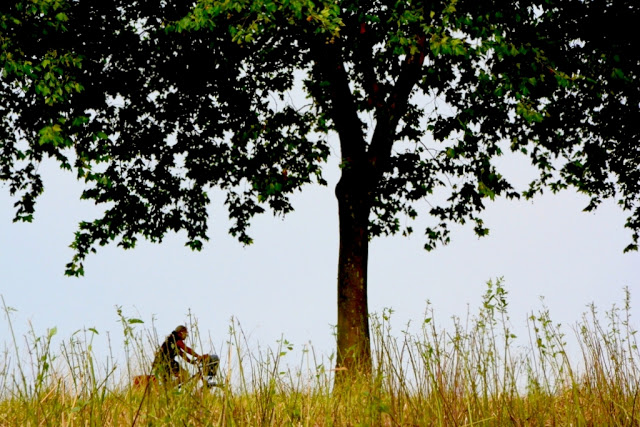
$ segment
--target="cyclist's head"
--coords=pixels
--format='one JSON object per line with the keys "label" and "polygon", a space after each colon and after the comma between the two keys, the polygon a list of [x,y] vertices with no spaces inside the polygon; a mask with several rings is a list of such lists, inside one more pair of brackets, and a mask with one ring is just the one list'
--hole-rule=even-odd
{"label": "cyclist's head", "polygon": [[187,336],[188,332],[187,328],[185,326],[181,325],[180,325],[175,328],[174,333],[177,334],[181,335],[184,339]]}

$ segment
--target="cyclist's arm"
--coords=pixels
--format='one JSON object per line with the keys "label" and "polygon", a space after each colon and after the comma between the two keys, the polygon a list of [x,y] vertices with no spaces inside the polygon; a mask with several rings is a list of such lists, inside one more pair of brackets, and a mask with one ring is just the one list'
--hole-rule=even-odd
{"label": "cyclist's arm", "polygon": [[[180,353],[181,357],[186,361],[190,363],[194,363],[194,361],[199,359],[202,357],[201,356],[197,354],[194,350],[184,344],[184,341],[181,340],[177,342],[177,347],[181,350]],[[194,358],[195,359],[190,359],[187,357],[187,353],[188,354]]]}

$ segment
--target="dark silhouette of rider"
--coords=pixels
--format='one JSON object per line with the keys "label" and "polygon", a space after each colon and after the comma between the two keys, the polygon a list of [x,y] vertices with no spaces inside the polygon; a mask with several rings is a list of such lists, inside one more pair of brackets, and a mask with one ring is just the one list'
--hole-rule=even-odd
{"label": "dark silhouette of rider", "polygon": [[184,341],[188,335],[188,331],[185,326],[180,325],[170,334],[160,346],[156,352],[152,366],[152,372],[160,379],[165,382],[175,379],[180,383],[186,380],[188,376],[186,371],[181,366],[177,359],[177,356],[192,364],[196,364],[205,357],[197,354],[194,350],[187,346]]}

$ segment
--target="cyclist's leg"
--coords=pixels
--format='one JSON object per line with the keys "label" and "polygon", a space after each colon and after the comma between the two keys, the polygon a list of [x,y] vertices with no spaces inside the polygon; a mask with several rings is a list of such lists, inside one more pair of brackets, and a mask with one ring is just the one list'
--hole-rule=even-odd
{"label": "cyclist's leg", "polygon": [[166,387],[170,387],[174,382],[174,377],[172,365],[168,363],[163,363],[161,364],[156,364],[153,368],[152,372],[155,377],[162,385]]}

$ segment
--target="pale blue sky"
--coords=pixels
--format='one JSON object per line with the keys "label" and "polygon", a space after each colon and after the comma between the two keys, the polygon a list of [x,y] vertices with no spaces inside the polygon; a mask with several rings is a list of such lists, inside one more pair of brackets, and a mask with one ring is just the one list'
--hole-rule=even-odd
{"label": "pale blue sky", "polygon": [[[283,220],[266,214],[256,219],[251,230],[255,244],[245,248],[228,235],[225,212],[218,200],[212,208],[211,240],[199,254],[186,249],[180,236],[169,237],[163,245],[140,244],[134,251],[124,251],[114,245],[102,248],[85,263],[86,276],[79,279],[63,277],[64,266],[73,255],[69,247],[78,220],[91,218],[94,207],[78,200],[80,189],[70,174],[63,175],[54,165],[42,165],[46,189],[37,206],[36,220],[31,224],[12,224],[13,211],[6,187],[0,187],[0,291],[6,303],[18,311],[11,316],[16,333],[22,337],[31,325],[38,334],[45,334],[47,328],[57,326],[59,338],[67,339],[73,332],[84,327],[100,331],[94,342],[98,356],[107,357],[107,330],[111,335],[111,344],[117,352],[123,338],[114,306],[122,306],[125,315],[143,319],[149,327],[153,317],[159,334],[164,335],[181,323],[186,323],[189,310],[198,319],[201,334],[211,334],[217,352],[226,340],[230,317],[238,319],[245,334],[263,346],[273,346],[282,335],[299,348],[311,340],[316,353],[328,355],[334,350],[331,325],[336,323],[337,204],[333,194],[338,169],[333,163],[327,173],[329,187],[310,187],[294,199],[295,211]],[[544,296],[553,319],[568,326],[578,321],[589,303],[594,302],[603,310],[622,302],[624,286],[630,287],[636,326],[640,313],[640,253],[622,254],[622,250],[630,241],[630,232],[623,228],[625,214],[609,201],[595,213],[581,213],[588,200],[569,191],[559,195],[545,195],[533,203],[500,201],[490,204],[483,218],[492,231],[487,238],[477,239],[470,227],[455,228],[450,245],[430,253],[424,252],[421,234],[427,217],[415,224],[413,237],[378,238],[370,245],[369,304],[371,313],[392,307],[397,331],[408,321],[421,322],[427,299],[431,301],[441,323],[445,324],[452,315],[465,317],[469,305],[476,310],[487,281],[503,275],[509,295],[511,319],[517,332],[523,330],[527,315],[540,307],[539,296]],[[501,166],[519,182],[525,182],[529,169],[519,160],[506,157]],[[4,314],[0,323],[0,346],[9,344],[8,326]],[[211,352],[208,345],[196,351]]]}

